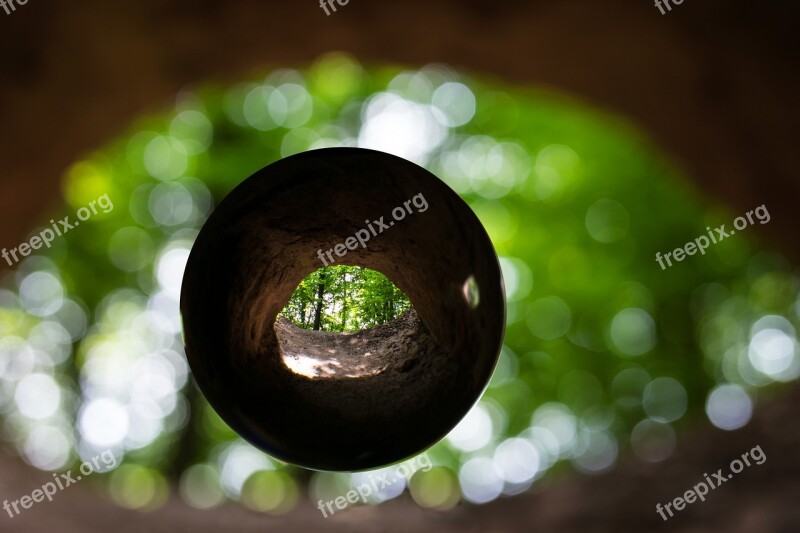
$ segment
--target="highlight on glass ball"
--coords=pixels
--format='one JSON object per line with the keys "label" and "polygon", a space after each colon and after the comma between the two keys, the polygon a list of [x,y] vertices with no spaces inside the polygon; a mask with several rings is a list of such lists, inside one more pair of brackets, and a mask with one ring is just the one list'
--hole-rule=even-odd
{"label": "highlight on glass ball", "polygon": [[244,181],[219,204],[202,229],[192,249],[183,279],[181,306],[187,357],[198,385],[216,411],[238,433],[260,449],[282,461],[317,470],[358,471],[389,465],[421,452],[445,436],[473,406],[487,386],[501,349],[505,322],[505,306],[500,267],[490,239],[476,216],[458,195],[429,171],[396,156],[365,149],[331,148],[302,153],[271,164]]}

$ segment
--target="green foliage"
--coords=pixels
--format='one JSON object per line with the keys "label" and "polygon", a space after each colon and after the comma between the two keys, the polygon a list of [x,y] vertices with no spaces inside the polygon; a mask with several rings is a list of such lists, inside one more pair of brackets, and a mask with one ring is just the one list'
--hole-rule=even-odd
{"label": "green foliage", "polygon": [[[654,261],[656,251],[668,252],[738,215],[700,196],[668,159],[629,123],[558,94],[516,88],[465,77],[441,65],[412,71],[395,67],[367,68],[342,54],[331,54],[301,71],[278,70],[229,88],[207,87],[182,94],[174,109],[138,121],[125,136],[75,164],[66,174],[64,207],[41,221],[70,214],[106,192],[116,205],[18,265],[0,292],[0,361],[21,361],[0,380],[0,407],[8,421],[9,436],[34,466],[64,471],[80,443],[127,452],[126,460],[160,471],[167,462],[177,476],[190,472],[202,482],[181,484],[182,490],[222,494],[219,475],[234,458],[254,465],[253,451],[206,415],[209,406],[186,385],[178,309],[182,269],[197,232],[215,204],[251,173],[285,156],[320,147],[358,145],[396,152],[427,167],[465,199],[486,227],[500,257],[508,300],[506,343],[491,384],[463,427],[430,450],[434,460],[456,472],[475,460],[462,490],[466,500],[484,502],[497,497],[505,481],[509,494],[518,492],[549,468],[570,463],[581,472],[603,471],[631,450],[652,461],[667,458],[683,423],[700,424],[716,390],[739,400],[717,411],[746,418],[760,387],[795,380],[800,374],[800,357],[796,354],[800,284],[787,261],[760,246],[754,226],[664,271]],[[367,271],[326,273],[319,329],[339,331],[369,327],[404,312],[400,296]],[[302,282],[284,313],[297,323],[309,326],[309,307],[322,280],[319,270]],[[20,406],[33,384],[39,396],[58,399],[58,408],[42,420],[38,403]],[[286,468],[258,454],[263,470]],[[318,488],[329,474],[315,474]]]}
{"label": "green foliage", "polygon": [[290,320],[298,326],[306,329],[337,332],[358,331],[386,323],[400,316],[411,307],[406,295],[381,273],[366,268],[338,265],[322,268],[308,275],[297,287],[280,315]]}

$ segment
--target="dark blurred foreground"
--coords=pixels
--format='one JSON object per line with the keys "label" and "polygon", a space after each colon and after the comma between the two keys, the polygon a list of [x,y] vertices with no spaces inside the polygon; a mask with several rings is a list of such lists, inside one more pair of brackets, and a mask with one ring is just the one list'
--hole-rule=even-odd
{"label": "dark blurred foreground", "polygon": [[[538,486],[534,493],[498,500],[485,506],[460,506],[447,513],[421,510],[407,495],[377,507],[356,507],[326,519],[306,500],[285,517],[276,518],[250,512],[235,503],[209,512],[195,511],[174,495],[165,507],[149,514],[123,510],[96,495],[88,484],[78,484],[58,493],[52,503],[42,502],[12,520],[0,515],[0,530],[26,533],[57,531],[66,533],[107,532],[179,532],[336,531],[349,532],[400,531],[474,532],[533,531],[564,532],[587,531],[630,532],[658,530],[670,531],[783,532],[796,531],[800,521],[800,510],[796,503],[800,487],[800,414],[797,410],[800,392],[796,391],[757,411],[749,425],[734,433],[705,428],[689,434],[685,431],[674,456],[662,463],[649,465],[633,459],[623,460],[613,472],[597,477],[574,477]],[[656,503],[665,504],[721,468],[725,471],[729,462],[758,445],[767,457],[763,464],[750,466],[708,495],[705,502],[696,501],[665,523],[655,511]],[[17,497],[27,494],[49,480],[51,475],[20,465],[15,459],[2,455],[0,465],[4,475],[0,483],[0,493]]]}

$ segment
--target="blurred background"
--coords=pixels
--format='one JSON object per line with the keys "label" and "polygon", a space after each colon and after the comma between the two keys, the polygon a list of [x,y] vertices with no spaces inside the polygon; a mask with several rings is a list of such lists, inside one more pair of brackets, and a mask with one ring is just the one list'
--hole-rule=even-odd
{"label": "blurred background", "polygon": [[[0,246],[10,248],[107,193],[115,209],[98,215],[13,268],[0,263],[0,405],[3,443],[1,497],[12,501],[103,450],[113,450],[119,464],[2,525],[18,531],[38,531],[55,522],[64,531],[220,529],[391,530],[546,530],[639,531],[662,527],[690,530],[784,531],[797,524],[798,421],[798,297],[795,132],[797,8],[779,2],[683,4],[664,17],[647,2],[511,2],[358,3],[354,0],[328,17],[315,3],[211,2],[32,3],[1,19],[0,144]],[[323,520],[315,503],[343,494],[367,475],[312,473],[273,460],[244,443],[219,419],[193,384],[182,352],[178,306],[182,271],[194,237],[215,204],[250,173],[282,157],[327,146],[359,146],[391,152],[429,168],[464,198],[483,222],[500,256],[508,297],[508,333],[487,393],[450,435],[427,452],[435,466],[362,506]],[[654,510],[758,444],[768,458],[664,524]],[[763,204],[772,217],[664,271],[653,258]]]}

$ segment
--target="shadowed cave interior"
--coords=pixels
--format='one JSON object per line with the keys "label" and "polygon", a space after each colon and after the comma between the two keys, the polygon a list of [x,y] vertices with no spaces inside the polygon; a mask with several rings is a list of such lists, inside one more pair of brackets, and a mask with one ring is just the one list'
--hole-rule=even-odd
{"label": "shadowed cave interior", "polygon": [[[186,273],[183,300],[188,354],[195,376],[214,406],[234,428],[275,455],[306,462],[323,470],[338,466],[319,458],[335,457],[354,471],[408,456],[444,436],[470,408],[487,383],[499,351],[504,315],[499,266],[491,244],[476,217],[446,185],[404,160],[376,152],[339,149],[310,152],[281,161],[244,182],[215,210],[195,243]],[[352,250],[337,263],[379,271],[407,295],[414,309],[390,323],[352,333],[305,331],[277,317],[300,282],[321,265],[315,251],[337,242],[417,194],[424,194],[431,209],[412,215],[372,239],[366,247]]]}

